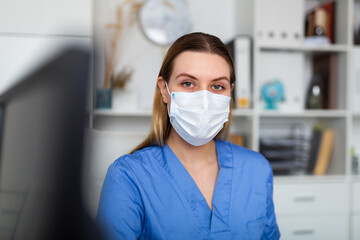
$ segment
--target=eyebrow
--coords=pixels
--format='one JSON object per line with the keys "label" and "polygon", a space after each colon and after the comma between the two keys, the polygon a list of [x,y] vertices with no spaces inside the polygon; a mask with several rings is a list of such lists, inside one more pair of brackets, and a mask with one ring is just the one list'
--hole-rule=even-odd
{"label": "eyebrow", "polygon": [[[192,79],[196,80],[198,79],[194,76],[190,74],[185,73],[181,73],[179,74],[174,78],[176,79],[183,76],[184,77],[188,77]],[[217,77],[219,78],[212,79],[212,81],[225,80],[229,81],[230,83],[230,80],[225,76],[221,76],[223,77]]]}
{"label": "eyebrow", "polygon": [[183,76],[183,77],[187,77],[191,78],[195,80],[196,80],[198,79],[194,76],[186,73],[181,73],[177,75],[175,79],[176,79]]}

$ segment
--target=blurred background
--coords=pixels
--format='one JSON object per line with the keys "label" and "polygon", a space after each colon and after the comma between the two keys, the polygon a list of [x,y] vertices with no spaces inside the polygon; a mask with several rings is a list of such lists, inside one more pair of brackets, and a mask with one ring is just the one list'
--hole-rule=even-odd
{"label": "blurred background", "polygon": [[[84,0],[71,1],[29,0],[0,0],[0,95],[6,94],[8,90],[70,43],[90,49],[92,55],[90,69],[90,82],[84,86],[87,92],[81,180],[83,202],[91,219],[95,219],[101,187],[108,167],[118,157],[127,153],[145,138],[150,128],[153,96],[158,73],[163,57],[171,43],[178,37],[186,33],[200,31],[218,36],[229,48],[235,61],[237,80],[233,96],[234,104],[230,141],[262,153],[271,162],[274,172],[274,203],[282,239],[360,239],[360,178],[359,174],[360,128],[360,1],[356,0],[191,0]],[[0,221],[0,239],[14,239],[21,214],[17,209],[22,207],[23,197],[10,196],[2,191],[0,197],[2,211]],[[3,177],[5,159],[2,154],[0,171]],[[12,208],[11,219],[5,208]]]}

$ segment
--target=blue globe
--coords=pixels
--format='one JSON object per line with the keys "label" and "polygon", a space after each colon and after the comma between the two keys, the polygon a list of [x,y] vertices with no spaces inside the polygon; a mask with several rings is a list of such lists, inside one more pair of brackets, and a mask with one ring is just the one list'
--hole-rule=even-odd
{"label": "blue globe", "polygon": [[284,87],[282,83],[278,80],[274,80],[263,85],[262,89],[261,90],[261,94],[264,99],[266,103],[266,109],[277,109],[277,103],[281,101],[284,101],[285,97],[284,92]]}

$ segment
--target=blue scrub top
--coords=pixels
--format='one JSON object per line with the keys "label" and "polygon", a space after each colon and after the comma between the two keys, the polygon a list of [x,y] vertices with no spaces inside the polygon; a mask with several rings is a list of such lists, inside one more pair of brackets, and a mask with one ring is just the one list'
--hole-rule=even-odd
{"label": "blue scrub top", "polygon": [[273,190],[273,181],[272,168],[266,159],[258,153],[222,140],[215,140],[220,170],[217,179],[212,201],[213,207],[212,212],[193,179],[168,145],[147,147],[132,154],[125,155],[116,160],[109,168],[102,189],[96,222],[101,225],[109,239],[234,239],[279,239],[280,235],[275,216],[272,196]]}

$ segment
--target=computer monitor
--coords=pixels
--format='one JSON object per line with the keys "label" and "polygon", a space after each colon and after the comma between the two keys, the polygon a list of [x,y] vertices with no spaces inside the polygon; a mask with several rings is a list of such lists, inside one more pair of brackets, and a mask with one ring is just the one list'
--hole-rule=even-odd
{"label": "computer monitor", "polygon": [[60,52],[49,61],[25,77],[14,86],[0,96],[0,239],[95,239],[99,236],[85,210],[81,196],[81,168],[83,145],[83,138],[88,85],[90,73],[91,55],[89,49],[70,47]]}

